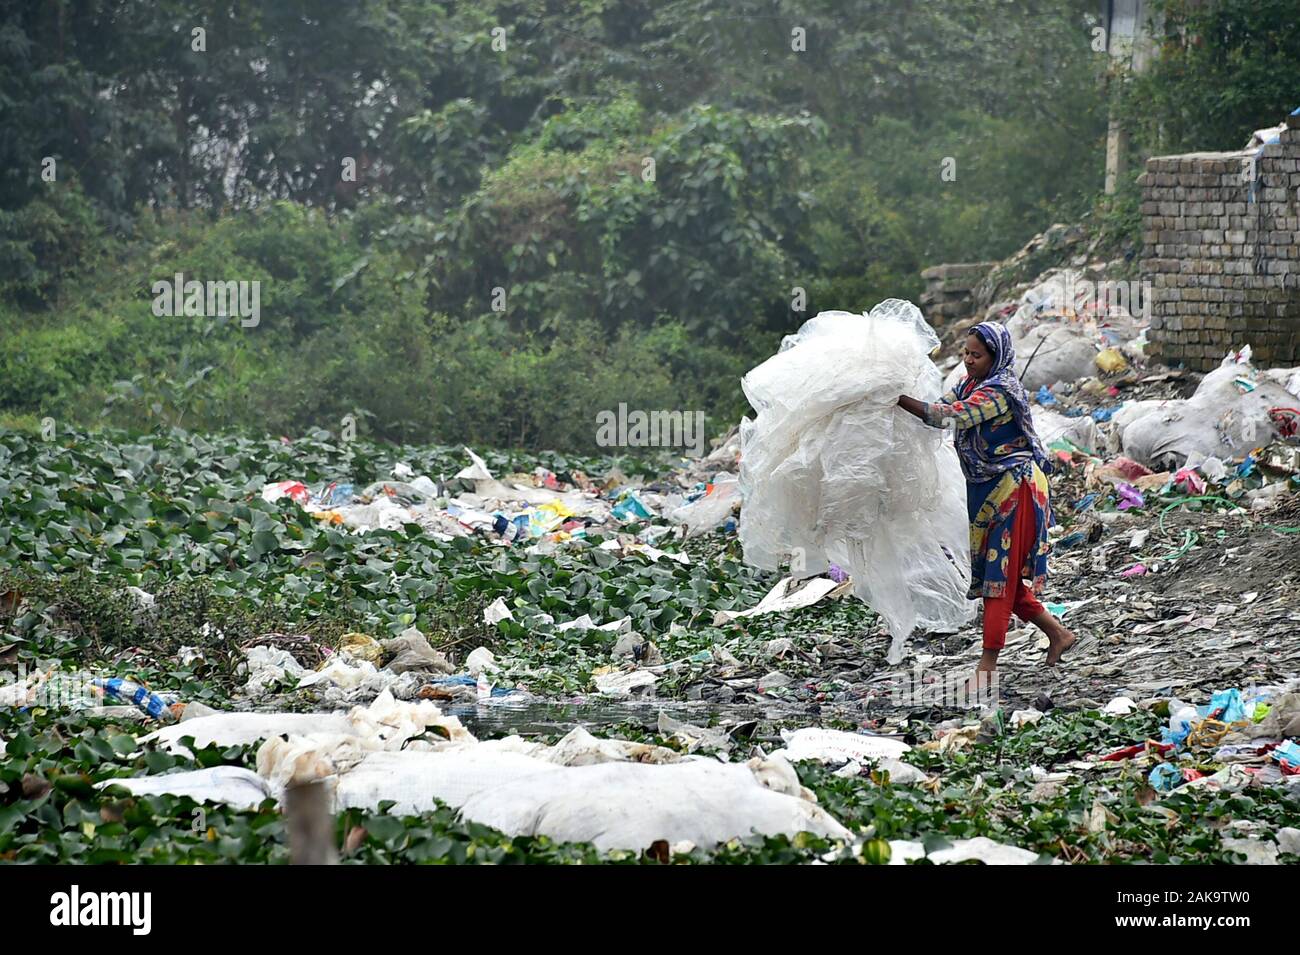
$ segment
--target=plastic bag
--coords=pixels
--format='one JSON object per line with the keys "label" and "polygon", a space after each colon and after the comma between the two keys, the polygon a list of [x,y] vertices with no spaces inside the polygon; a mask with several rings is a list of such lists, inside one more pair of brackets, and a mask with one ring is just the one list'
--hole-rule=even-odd
{"label": "plastic bag", "polygon": [[712,491],[692,502],[680,506],[667,515],[672,522],[685,525],[687,539],[711,531],[724,523],[740,500],[740,487],[734,474],[719,474],[712,480]]}
{"label": "plastic bag", "polygon": [[974,611],[966,596],[970,574],[965,484],[949,432],[926,425],[896,405],[903,393],[933,401],[941,392],[941,374],[928,356],[940,343],[914,304],[891,298],[864,315],[841,312],[822,312],[784,340],[780,352],[746,374],[741,385],[758,415],[742,422],[741,488],[744,500],[738,532],[748,564],[773,571],[790,559],[792,572],[807,576],[822,574],[834,563],[852,574],[856,594],[883,616],[894,639],[888,660],[900,662],[905,638],[917,625],[936,630],[956,630],[970,620]]}
{"label": "plastic bag", "polygon": [[1092,418],[1086,416],[1071,418],[1038,406],[1031,406],[1031,415],[1035,430],[1046,448],[1063,438],[1082,450],[1093,452],[1098,451],[1097,424]]}
{"label": "plastic bag", "polygon": [[1044,385],[1053,385],[1058,382],[1073,382],[1080,378],[1093,376],[1097,372],[1096,359],[1098,355],[1095,336],[1085,327],[1054,323],[1047,323],[1031,328],[1024,337],[1012,335],[1016,356],[1016,371],[1027,390],[1035,391]]}

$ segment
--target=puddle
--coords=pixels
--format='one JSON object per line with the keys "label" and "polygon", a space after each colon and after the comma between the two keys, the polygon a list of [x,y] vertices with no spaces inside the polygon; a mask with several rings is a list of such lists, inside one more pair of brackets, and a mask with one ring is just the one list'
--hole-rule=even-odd
{"label": "puddle", "polygon": [[661,700],[616,702],[600,701],[536,701],[515,705],[482,706],[473,704],[443,704],[443,711],[458,718],[478,738],[515,734],[522,736],[566,733],[578,726],[595,731],[631,722],[648,731],[655,731],[660,712],[676,720],[702,726],[729,727],[751,722],[779,720],[790,726],[816,725],[817,718],[806,711],[785,707],[711,704]]}

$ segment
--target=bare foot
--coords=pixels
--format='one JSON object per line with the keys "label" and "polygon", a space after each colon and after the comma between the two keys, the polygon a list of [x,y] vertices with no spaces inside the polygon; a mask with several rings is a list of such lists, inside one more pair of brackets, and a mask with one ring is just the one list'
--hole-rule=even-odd
{"label": "bare foot", "polygon": [[998,675],[996,670],[988,670],[978,669],[974,675],[966,680],[962,689],[962,701],[968,704],[987,704],[996,694]]}
{"label": "bare foot", "polygon": [[986,650],[982,652],[981,658],[974,675],[966,680],[962,689],[963,698],[970,703],[982,702],[991,695],[996,695],[998,675],[997,670],[997,659],[999,650]]}
{"label": "bare foot", "polygon": [[1048,633],[1049,643],[1048,653],[1045,661],[1047,666],[1054,666],[1058,664],[1064,654],[1076,641],[1076,636],[1062,625],[1058,623],[1054,631]]}

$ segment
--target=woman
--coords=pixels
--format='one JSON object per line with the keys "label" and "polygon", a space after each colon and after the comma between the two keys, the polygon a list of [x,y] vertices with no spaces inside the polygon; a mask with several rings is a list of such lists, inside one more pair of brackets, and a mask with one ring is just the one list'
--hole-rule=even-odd
{"label": "woman", "polygon": [[1050,638],[1046,664],[1055,665],[1076,639],[1033,595],[1041,593],[1047,576],[1048,535],[1051,518],[1046,454],[1034,430],[1027,395],[1014,370],[1015,355],[1009,331],[999,323],[985,322],[971,329],[962,351],[967,377],[932,404],[902,395],[897,404],[933,427],[956,426],[955,442],[967,486],[972,572],[971,598],[984,597],[983,652],[976,674],[995,672],[1012,613],[1040,628]]}

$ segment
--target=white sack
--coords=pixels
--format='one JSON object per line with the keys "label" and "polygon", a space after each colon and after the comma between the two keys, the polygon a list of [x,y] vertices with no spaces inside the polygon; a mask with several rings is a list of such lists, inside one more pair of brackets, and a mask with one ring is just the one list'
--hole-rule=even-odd
{"label": "white sack", "polygon": [[1295,406],[1295,398],[1268,373],[1254,378],[1255,390],[1244,393],[1233,383],[1236,378],[1251,378],[1253,373],[1249,363],[1229,363],[1207,373],[1190,399],[1164,402],[1140,414],[1116,416],[1117,426],[1122,427],[1121,444],[1125,455],[1157,470],[1181,466],[1191,457],[1200,460],[1215,456],[1225,461],[1241,457],[1255,447],[1268,444],[1278,433],[1268,414],[1268,408]]}

